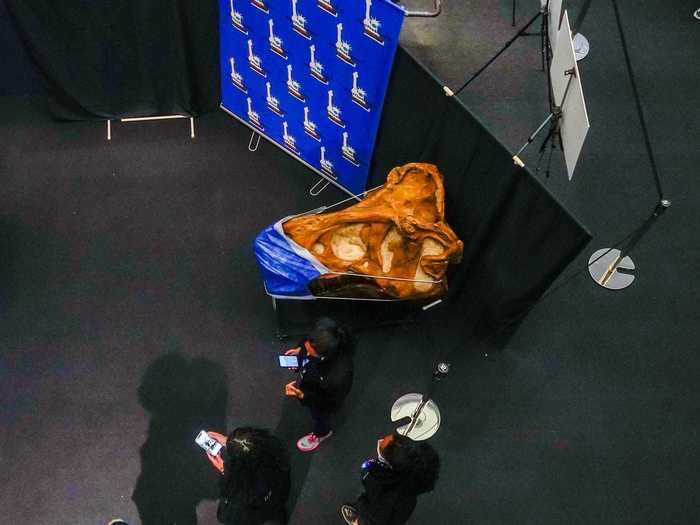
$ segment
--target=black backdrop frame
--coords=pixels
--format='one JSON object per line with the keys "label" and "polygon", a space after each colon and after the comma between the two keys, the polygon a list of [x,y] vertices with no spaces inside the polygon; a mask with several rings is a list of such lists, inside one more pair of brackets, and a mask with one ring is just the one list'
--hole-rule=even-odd
{"label": "black backdrop frame", "polygon": [[457,316],[467,312],[474,314],[474,321],[493,328],[510,323],[530,307],[588,244],[592,234],[542,184],[527,168],[517,166],[512,159],[512,154],[458,98],[444,96],[440,81],[404,49],[400,48],[397,55],[385,105],[369,181],[370,187],[382,184],[390,168],[409,162],[427,162],[436,164],[444,176],[447,221],[465,244],[463,261],[451,274],[448,302],[455,307]]}
{"label": "black backdrop frame", "polygon": [[276,300],[280,338],[304,334],[315,316],[328,314],[329,308],[356,330],[395,324],[421,322],[453,325],[446,332],[465,335],[461,342],[491,339],[497,348],[508,339],[522,318],[562,272],[588,244],[592,234],[543,185],[530,171],[515,164],[509,151],[458,98],[445,96],[440,81],[401,46],[397,53],[381,121],[368,187],[382,185],[392,167],[411,162],[427,162],[436,164],[444,177],[447,221],[465,244],[463,261],[448,273],[449,291],[444,303],[425,314],[411,302],[364,303],[360,310],[345,301],[294,301]]}

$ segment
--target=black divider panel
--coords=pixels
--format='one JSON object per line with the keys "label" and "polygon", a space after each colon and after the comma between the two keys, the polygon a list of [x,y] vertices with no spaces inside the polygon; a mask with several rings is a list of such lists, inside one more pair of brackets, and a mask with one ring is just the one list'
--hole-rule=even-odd
{"label": "black divider panel", "polygon": [[216,2],[149,0],[94,0],[90,2],[39,0],[5,0],[12,22],[27,50],[46,81],[51,112],[59,120],[77,120],[184,113],[193,114],[216,109],[219,100],[218,31],[218,7]]}
{"label": "black divider panel", "polygon": [[369,188],[383,183],[389,170],[395,166],[418,161],[435,163],[445,177],[447,221],[465,243],[463,263],[451,274],[450,297],[452,303],[477,314],[486,324],[497,324],[518,314],[539,297],[590,240],[590,233],[541,184],[529,171],[514,164],[512,155],[458,99],[445,96],[440,83],[404,50],[399,49],[384,109]]}

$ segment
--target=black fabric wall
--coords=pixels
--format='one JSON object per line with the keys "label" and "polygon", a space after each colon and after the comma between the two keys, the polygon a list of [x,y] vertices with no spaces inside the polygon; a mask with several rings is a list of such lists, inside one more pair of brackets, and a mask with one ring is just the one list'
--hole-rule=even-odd
{"label": "black fabric wall", "polygon": [[59,119],[66,120],[182,113],[197,115],[218,106],[218,3],[193,0],[124,0],[116,2],[105,0],[80,1],[76,0],[4,0],[27,50],[46,79],[52,114]]}
{"label": "black fabric wall", "polygon": [[44,90],[39,73],[19,37],[5,5],[5,0],[0,0],[0,96],[21,96],[42,94]]}
{"label": "black fabric wall", "polygon": [[464,260],[451,277],[450,300],[458,309],[466,311],[472,307],[486,325],[500,325],[515,317],[540,297],[550,284],[587,244],[592,236],[539,182],[527,169],[517,167],[512,160],[512,155],[456,98],[444,96],[440,83],[403,48],[397,54],[379,133],[369,187],[382,184],[390,168],[404,163],[418,161],[435,163],[445,176],[447,221],[465,243]]}

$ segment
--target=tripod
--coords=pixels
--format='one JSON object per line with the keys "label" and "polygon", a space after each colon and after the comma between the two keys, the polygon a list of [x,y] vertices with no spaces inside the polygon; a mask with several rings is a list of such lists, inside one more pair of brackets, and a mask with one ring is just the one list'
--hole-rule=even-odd
{"label": "tripod", "polygon": [[[573,29],[573,42],[577,62],[583,59],[589,54],[590,46],[588,39],[582,34],[578,30],[589,9],[592,0],[584,0],[583,6],[581,8]],[[516,10],[517,0],[512,0],[512,19],[511,23],[512,27],[515,27]],[[559,25],[559,20],[556,20],[557,28]]]}
{"label": "tripod", "polygon": [[655,221],[670,207],[671,201],[664,198],[664,192],[653,152],[637,86],[623,29],[617,0],[613,0],[613,6],[617,25],[620,36],[628,74],[632,88],[635,102],[646,149],[659,200],[652,213],[646,220],[628,239],[620,248],[600,249],[593,253],[589,261],[588,269],[593,280],[600,286],[613,290],[618,290],[628,287],[636,277],[630,273],[635,267],[634,263],[628,255],[652,226]]}
{"label": "tripod", "polygon": [[436,433],[441,423],[441,415],[438,406],[432,399],[438,382],[448,375],[451,365],[445,361],[438,361],[435,365],[430,383],[426,392],[422,394],[414,393],[405,394],[396,400],[391,410],[391,419],[397,426],[396,431],[400,434],[409,437],[415,441],[427,440]]}
{"label": "tripod", "polygon": [[530,27],[538,18],[542,17],[541,38],[542,68],[544,72],[549,62],[549,41],[547,28],[549,16],[549,0],[541,7],[541,8],[512,38],[507,41],[501,49],[480,68],[460,87],[456,90],[452,90],[447,86],[443,86],[443,90],[447,96],[456,96],[472,82],[489,66],[515,42],[520,36],[532,35],[526,32]]}
{"label": "tripod", "polygon": [[662,198],[657,204],[652,213],[638,230],[634,232],[627,242],[619,248],[599,249],[590,256],[588,268],[591,277],[598,285],[611,290],[618,290],[628,287],[636,277],[630,273],[635,269],[634,263],[628,255],[652,226],[655,221],[670,207],[671,201]]}
{"label": "tripod", "polygon": [[539,171],[540,162],[548,144],[550,147],[550,154],[547,167],[546,176],[549,178],[552,154],[558,143],[561,150],[563,151],[563,147],[561,135],[561,126],[563,115],[562,109],[564,105],[572,84],[572,80],[576,75],[576,68],[571,68],[564,73],[568,78],[561,102],[558,106],[554,104],[552,92],[551,82],[549,82],[549,93],[550,113],[546,118],[528,138],[526,143],[519,149],[513,157],[514,162],[521,167],[525,167],[519,155],[532,143],[540,132],[549,124],[549,130],[540,148],[540,156],[537,165],[536,172]]}

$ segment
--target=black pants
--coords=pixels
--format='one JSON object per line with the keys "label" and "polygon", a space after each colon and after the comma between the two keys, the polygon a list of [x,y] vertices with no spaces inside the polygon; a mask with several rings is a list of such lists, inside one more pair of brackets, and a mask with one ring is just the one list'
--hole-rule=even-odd
{"label": "black pants", "polygon": [[325,408],[312,407],[310,409],[314,425],[313,432],[318,436],[324,436],[332,430],[331,423],[333,412],[332,410]]}

